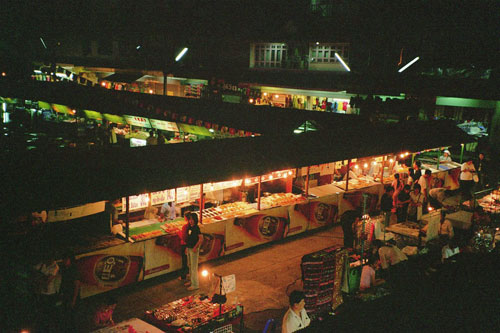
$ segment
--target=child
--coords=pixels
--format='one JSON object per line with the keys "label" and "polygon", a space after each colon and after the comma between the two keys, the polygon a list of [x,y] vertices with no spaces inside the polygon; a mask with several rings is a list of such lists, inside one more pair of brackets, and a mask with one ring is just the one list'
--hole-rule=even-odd
{"label": "child", "polygon": [[98,327],[102,327],[113,326],[114,322],[112,317],[114,309],[116,308],[117,303],[114,297],[108,295],[105,300],[103,304],[99,306],[94,316],[94,324]]}
{"label": "child", "polygon": [[384,281],[380,279],[378,281],[375,277],[375,271],[377,267],[377,262],[374,258],[374,256],[373,256],[368,260],[368,264],[364,266],[363,267],[360,280],[360,288],[359,286],[360,291],[365,291],[375,286],[382,284]]}

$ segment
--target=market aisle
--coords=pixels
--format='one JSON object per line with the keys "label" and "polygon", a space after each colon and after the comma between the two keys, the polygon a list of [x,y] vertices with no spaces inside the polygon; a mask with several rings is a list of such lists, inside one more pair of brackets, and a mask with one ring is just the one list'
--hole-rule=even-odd
{"label": "market aisle", "polygon": [[[221,258],[213,262],[201,264],[200,269],[205,268],[220,275],[236,274],[236,291],[228,295],[228,303],[239,302],[245,306],[245,332],[262,332],[268,318],[275,318],[279,323],[288,305],[288,298],[287,293],[296,288],[301,289],[301,274],[300,263],[303,255],[334,245],[342,245],[343,234],[339,225],[329,229],[296,236],[277,243],[264,245],[258,248],[253,248]],[[144,281],[136,285],[123,288],[112,292],[119,302],[114,315],[115,324],[134,317],[142,318],[146,310],[150,310],[170,302],[194,293],[188,292],[176,274],[168,274],[153,279]],[[92,312],[102,299],[102,294],[82,300],[82,308],[80,316],[82,323],[80,327],[85,331],[89,331],[89,318]],[[215,280],[200,277],[200,289],[198,293],[212,294],[215,290]]]}

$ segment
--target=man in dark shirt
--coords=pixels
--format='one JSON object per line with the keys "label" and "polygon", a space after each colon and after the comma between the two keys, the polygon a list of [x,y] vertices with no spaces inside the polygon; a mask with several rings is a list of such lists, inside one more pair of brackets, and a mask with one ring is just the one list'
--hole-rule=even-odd
{"label": "man in dark shirt", "polygon": [[75,307],[76,307],[80,292],[80,275],[76,265],[76,261],[74,255],[70,253],[66,253],[64,256],[61,271],[61,278],[60,293],[62,297],[62,320],[61,324],[64,328],[64,331],[68,332],[76,329]]}
{"label": "man in dark shirt", "polygon": [[419,181],[419,180],[422,175],[421,166],[421,162],[419,161],[415,161],[413,164],[413,168],[410,168],[410,173],[409,175],[412,179],[412,184],[414,184]]}
{"label": "man in dark shirt", "polygon": [[398,224],[399,223],[407,220],[409,201],[410,203],[410,185],[405,185],[398,195],[397,198],[397,205],[396,210]]}
{"label": "man in dark shirt", "polygon": [[354,239],[353,224],[361,219],[361,215],[359,211],[355,210],[349,210],[344,213],[340,219],[344,237],[344,248],[353,248]]}
{"label": "man in dark shirt", "polygon": [[393,201],[394,189],[392,186],[388,186],[390,187],[387,187],[381,199],[381,211],[384,213],[385,217],[385,226],[388,226],[390,222],[391,214],[393,207]]}

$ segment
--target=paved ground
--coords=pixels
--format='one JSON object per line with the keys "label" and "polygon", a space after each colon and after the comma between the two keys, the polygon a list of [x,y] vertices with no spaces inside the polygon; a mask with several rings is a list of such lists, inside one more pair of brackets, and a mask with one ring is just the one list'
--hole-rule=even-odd
{"label": "paved ground", "polygon": [[[244,314],[245,332],[262,332],[266,322],[270,318],[275,318],[279,323],[288,306],[288,298],[287,293],[294,289],[301,289],[301,276],[300,263],[303,255],[334,245],[342,244],[342,231],[339,225],[330,229],[300,235],[272,244],[268,244],[247,250],[224,257],[212,262],[203,264],[200,268],[205,267],[221,275],[236,274],[236,291],[228,295],[228,303],[239,302],[245,306]],[[176,274],[168,274],[127,287],[121,288],[112,294],[119,300],[114,316],[115,322],[119,322],[133,317],[142,318],[146,310],[154,309],[162,305],[193,293],[186,290]],[[80,318],[82,331],[89,331],[88,321],[82,319],[88,316],[101,300],[101,296],[97,295],[83,300]],[[199,293],[212,294],[217,287],[214,280],[200,278],[200,288]]]}

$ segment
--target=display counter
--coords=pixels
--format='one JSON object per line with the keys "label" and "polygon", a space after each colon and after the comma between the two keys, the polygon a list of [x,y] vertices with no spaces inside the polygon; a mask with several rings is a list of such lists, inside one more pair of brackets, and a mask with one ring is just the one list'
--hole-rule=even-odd
{"label": "display counter", "polygon": [[222,304],[222,314],[219,314],[219,304],[212,303],[208,296],[193,295],[171,302],[153,310],[147,311],[145,315],[145,320],[155,326],[167,332],[210,332],[217,328],[225,327],[229,324],[234,325],[240,325],[240,331],[242,331],[243,323],[243,306],[239,304],[235,305]]}
{"label": "display counter", "polygon": [[476,193],[474,196],[475,203],[470,200],[463,203],[463,205],[471,209],[476,208],[474,207],[478,206],[482,207],[484,211],[490,214],[500,214],[500,189],[495,190],[491,189]]}
{"label": "display counter", "polygon": [[[372,186],[376,184],[378,184],[374,179],[373,177],[367,176],[359,176],[356,178],[350,178],[348,184],[348,189],[351,190],[360,189]],[[344,180],[340,181],[334,181],[332,184],[341,189],[345,191],[346,190],[347,182]]]}
{"label": "display counter", "polygon": [[[403,247],[406,245],[418,245],[420,241],[422,245],[431,240],[437,237],[440,225],[440,210],[436,210],[422,216],[421,224],[409,221],[399,223],[391,225],[385,228],[386,232],[390,232],[394,234],[399,247]],[[422,237],[420,235],[421,228],[428,224],[426,235]]]}

